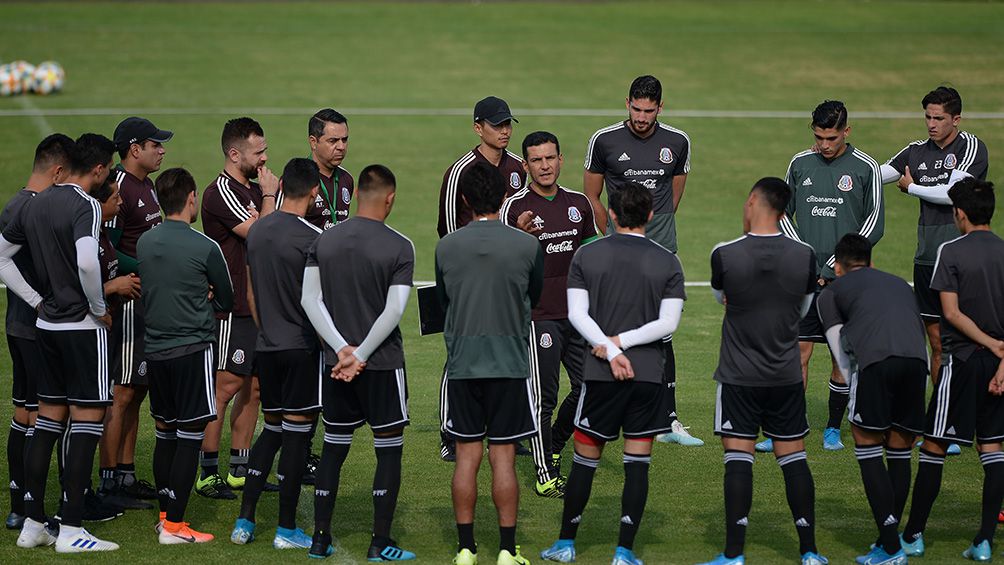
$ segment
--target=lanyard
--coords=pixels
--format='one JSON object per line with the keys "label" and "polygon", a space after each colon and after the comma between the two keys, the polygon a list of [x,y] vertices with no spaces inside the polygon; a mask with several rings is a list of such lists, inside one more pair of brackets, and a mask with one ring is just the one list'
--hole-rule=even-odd
{"label": "lanyard", "polygon": [[[320,185],[320,189],[327,201],[329,210],[331,215],[332,223],[337,223],[337,219],[335,205],[325,186],[323,176],[319,176]],[[333,191],[337,198],[339,191],[339,174],[337,166],[334,170],[333,183]]]}

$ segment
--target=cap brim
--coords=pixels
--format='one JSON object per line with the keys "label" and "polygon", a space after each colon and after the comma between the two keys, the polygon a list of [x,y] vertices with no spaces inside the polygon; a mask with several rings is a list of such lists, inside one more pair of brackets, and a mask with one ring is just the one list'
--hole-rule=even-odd
{"label": "cap brim", "polygon": [[517,119],[507,112],[503,114],[498,114],[489,118],[484,118],[487,122],[494,126],[496,126],[506,121],[511,121],[515,123],[519,123]]}
{"label": "cap brim", "polygon": [[173,138],[173,132],[166,130],[158,130],[155,134],[148,137],[147,139],[155,142],[162,143],[166,142]]}

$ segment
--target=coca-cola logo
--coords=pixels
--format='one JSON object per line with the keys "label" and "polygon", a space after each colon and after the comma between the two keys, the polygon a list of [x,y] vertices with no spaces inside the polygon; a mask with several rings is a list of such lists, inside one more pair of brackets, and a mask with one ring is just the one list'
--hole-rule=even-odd
{"label": "coca-cola logo", "polygon": [[811,215],[814,217],[828,217],[835,218],[837,215],[837,210],[835,206],[819,207],[821,206],[814,206],[811,211]]}
{"label": "coca-cola logo", "polygon": [[550,243],[546,246],[545,250],[548,254],[564,252],[569,252],[574,251],[573,244],[572,240],[567,240],[560,243]]}

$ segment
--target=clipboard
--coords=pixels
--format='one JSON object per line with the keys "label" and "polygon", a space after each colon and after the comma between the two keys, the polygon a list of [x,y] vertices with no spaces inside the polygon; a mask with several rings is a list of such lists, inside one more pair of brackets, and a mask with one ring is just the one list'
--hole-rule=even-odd
{"label": "clipboard", "polygon": [[435,285],[420,287],[417,290],[419,310],[420,335],[425,336],[443,332],[445,324],[445,307],[441,302]]}

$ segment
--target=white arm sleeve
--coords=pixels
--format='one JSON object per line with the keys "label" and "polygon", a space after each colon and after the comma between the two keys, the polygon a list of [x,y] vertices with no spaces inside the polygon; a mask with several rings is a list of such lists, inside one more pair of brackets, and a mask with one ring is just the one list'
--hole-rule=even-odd
{"label": "white arm sleeve", "polygon": [[803,302],[801,306],[800,314],[800,318],[804,318],[808,313],[811,307],[813,297],[815,293],[809,293],[803,298]]}
{"label": "white arm sleeve", "polygon": [[101,267],[99,257],[99,242],[93,237],[87,236],[76,240],[75,245],[77,256],[77,262],[78,274],[82,289],[88,301],[91,314],[99,318],[105,315],[106,311],[101,274]]}
{"label": "white arm sleeve", "polygon": [[621,348],[625,350],[635,346],[659,341],[675,332],[679,324],[683,307],[683,300],[678,298],[666,298],[661,300],[658,319],[647,323],[638,328],[620,333],[619,337]]}
{"label": "white arm sleeve", "polygon": [[40,296],[26,281],[14,262],[13,257],[22,247],[22,246],[11,243],[0,235],[0,279],[18,296],[35,309],[42,300]]}
{"label": "white arm sleeve", "polygon": [[589,302],[589,295],[587,290],[570,288],[567,290],[568,310],[568,318],[573,327],[593,346],[605,346],[608,361],[621,354],[622,350],[615,345],[603,332],[598,325],[590,316],[588,312]]}
{"label": "white arm sleeve", "polygon": [[849,378],[850,368],[850,360],[846,352],[841,348],[840,339],[840,334],[843,324],[838,324],[826,330],[825,334],[831,352],[836,360],[838,368],[846,382]]}
{"label": "white arm sleeve", "polygon": [[324,302],[320,279],[319,269],[315,266],[309,266],[304,269],[303,286],[301,297],[301,304],[308,318],[322,340],[330,346],[336,353],[348,344],[336,328]]}
{"label": "white arm sleeve", "polygon": [[897,182],[902,176],[895,168],[888,164],[884,164],[880,166],[880,171],[883,184],[887,184]]}
{"label": "white arm sleeve", "polygon": [[716,289],[712,287],[712,293],[716,301],[720,304],[725,305],[725,301],[726,297],[722,289]]}
{"label": "white arm sleeve", "polygon": [[908,187],[908,193],[919,198],[935,204],[949,205],[953,204],[948,195],[948,190],[957,182],[972,175],[956,169],[952,171],[951,175],[947,184],[936,185],[927,187],[921,186],[911,183]]}
{"label": "white arm sleeve", "polygon": [[411,287],[406,285],[393,285],[388,290],[384,309],[374,322],[367,335],[354,352],[355,357],[365,363],[374,350],[389,336],[398,325],[403,315],[409,298]]}

